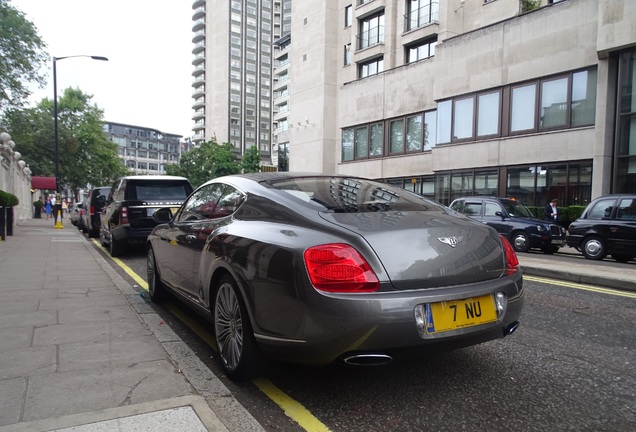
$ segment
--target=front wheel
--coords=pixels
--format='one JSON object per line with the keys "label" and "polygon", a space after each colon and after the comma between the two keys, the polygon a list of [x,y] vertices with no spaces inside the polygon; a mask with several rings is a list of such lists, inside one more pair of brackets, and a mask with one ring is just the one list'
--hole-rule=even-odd
{"label": "front wheel", "polygon": [[219,280],[214,303],[213,315],[214,327],[218,351],[224,371],[229,378],[236,381],[242,381],[252,378],[257,372],[261,357],[253,333],[247,312],[235,282],[230,276],[226,275]]}
{"label": "front wheel", "polygon": [[512,238],[510,242],[515,252],[527,252],[530,248],[530,237],[526,232],[522,231],[518,231],[512,234]]}
{"label": "front wheel", "polygon": [[605,257],[606,253],[606,246],[604,240],[597,236],[592,236],[585,239],[582,246],[581,251],[585,258],[592,260],[601,260]]}

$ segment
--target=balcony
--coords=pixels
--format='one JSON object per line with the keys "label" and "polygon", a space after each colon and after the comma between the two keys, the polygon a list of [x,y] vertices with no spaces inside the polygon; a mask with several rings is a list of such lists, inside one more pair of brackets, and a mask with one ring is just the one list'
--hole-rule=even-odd
{"label": "balcony", "polygon": [[195,67],[192,73],[193,76],[195,77],[205,73],[205,63],[201,63]]}
{"label": "balcony", "polygon": [[192,54],[196,54],[202,51],[205,51],[206,45],[206,41],[207,40],[203,39],[196,43],[195,42],[192,52]]}
{"label": "balcony", "polygon": [[204,85],[200,85],[202,86],[195,87],[192,93],[192,97],[196,99],[205,95],[205,87]]}
{"label": "balcony", "polygon": [[192,29],[192,31],[196,31],[205,27],[205,16],[204,16],[200,18],[196,20],[195,19]]}
{"label": "balcony", "polygon": [[202,29],[195,32],[192,41],[194,43],[196,43],[200,41],[205,38],[206,34],[205,29]]}
{"label": "balcony", "polygon": [[205,108],[202,108],[195,110],[193,116],[192,115],[192,120],[195,121],[206,118],[205,117]]}
{"label": "balcony", "polygon": [[193,60],[192,63],[195,66],[199,65],[205,62],[205,57],[206,59],[205,52],[206,51],[204,51],[200,53],[195,55]]}
{"label": "balcony", "polygon": [[193,21],[198,19],[205,15],[206,10],[205,9],[205,4],[204,4],[199,7],[194,9],[194,12],[192,18]]}

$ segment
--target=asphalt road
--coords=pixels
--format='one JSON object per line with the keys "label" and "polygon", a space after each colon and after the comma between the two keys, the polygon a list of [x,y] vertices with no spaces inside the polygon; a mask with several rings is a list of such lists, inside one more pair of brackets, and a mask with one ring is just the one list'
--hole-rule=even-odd
{"label": "asphalt road", "polygon": [[[573,283],[540,283],[526,276],[526,303],[519,330],[507,338],[464,349],[391,364],[383,367],[357,368],[339,366],[312,368],[282,365],[260,380],[239,384],[223,380],[237,398],[268,431],[401,431],[511,431],[634,431],[636,426],[636,296],[632,293],[609,293],[579,290]],[[174,300],[158,308],[167,323],[175,329],[217,376],[222,375],[209,341],[208,323],[202,319],[191,320],[189,312]],[[121,258],[128,267],[145,278],[145,257],[143,249]],[[607,262],[608,271],[616,271],[617,263]],[[574,257],[555,256],[559,260],[578,259]]]}

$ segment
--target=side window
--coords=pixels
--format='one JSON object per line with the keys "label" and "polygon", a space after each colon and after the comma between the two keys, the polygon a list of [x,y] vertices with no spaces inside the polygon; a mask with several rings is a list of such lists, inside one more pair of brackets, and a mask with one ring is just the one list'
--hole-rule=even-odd
{"label": "side window", "polygon": [[463,202],[463,201],[459,200],[461,201],[456,201],[451,204],[451,209],[461,213],[461,209]]}
{"label": "side window", "polygon": [[636,220],[636,198],[624,198],[620,201],[617,213],[617,219],[624,220]]}
{"label": "side window", "polygon": [[484,215],[487,216],[496,216],[496,212],[501,211],[501,209],[499,205],[495,203],[488,202],[485,204],[485,208]]}
{"label": "side window", "polygon": [[481,209],[482,205],[481,202],[466,202],[465,207],[464,205],[463,213],[469,216],[480,216],[481,214]]}
{"label": "side window", "polygon": [[232,187],[228,186],[224,190],[223,194],[218,203],[218,215],[215,217],[221,217],[229,215],[235,212],[240,205],[243,201],[243,194],[237,190]]}
{"label": "side window", "polygon": [[613,207],[615,204],[615,199],[602,199],[597,202],[592,208],[588,214],[587,219],[597,219],[609,218],[612,212]]}
{"label": "side window", "polygon": [[195,191],[184,204],[181,213],[176,218],[177,221],[190,221],[214,218],[215,210],[217,206],[217,203],[222,194],[224,187],[222,184],[212,184]]}

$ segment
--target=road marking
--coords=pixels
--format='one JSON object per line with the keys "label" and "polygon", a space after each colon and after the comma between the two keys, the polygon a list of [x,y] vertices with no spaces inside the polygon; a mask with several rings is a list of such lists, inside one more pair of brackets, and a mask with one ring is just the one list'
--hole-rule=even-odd
{"label": "road marking", "polygon": [[564,287],[594,292],[598,293],[631,298],[636,298],[636,293],[606,288],[590,285],[581,284],[577,283],[544,278],[524,275],[523,278],[526,280],[543,283]]}
{"label": "road marking", "polygon": [[[263,378],[251,380],[263,393],[280,407],[286,415],[299,424],[300,427],[307,431],[316,432],[330,432],[330,429],[322,423],[298,402],[288,396],[267,379]],[[165,301],[163,305],[175,316],[179,319],[192,330],[217,353],[215,337],[202,326],[182,312],[182,310],[173,304]],[[147,282],[121,260],[117,258],[110,257],[114,262],[140,286],[143,290],[148,291],[148,287]],[[105,251],[107,250],[96,240],[92,240],[95,245]]]}
{"label": "road marking", "polygon": [[321,422],[299,403],[288,396],[267,379],[263,378],[259,378],[252,381],[255,385],[282,409],[283,409],[286,415],[294,420],[305,430],[315,432],[328,432],[331,430]]}

